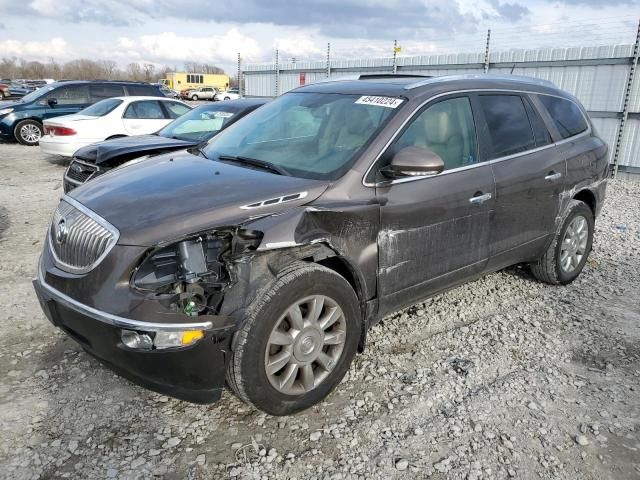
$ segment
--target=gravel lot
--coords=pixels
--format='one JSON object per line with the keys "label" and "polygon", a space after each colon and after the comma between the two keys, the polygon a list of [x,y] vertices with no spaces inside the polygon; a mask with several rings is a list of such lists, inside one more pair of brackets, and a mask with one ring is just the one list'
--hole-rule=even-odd
{"label": "gravel lot", "polygon": [[443,294],[390,317],[372,330],[367,351],[356,359],[345,381],[324,403],[299,415],[285,418],[270,417],[247,407],[227,392],[219,403],[207,406],[192,405],[146,391],[111,373],[48,323],[39,308],[31,283],[49,219],[61,193],[62,161],[44,157],[38,149],[0,143],[0,389],[0,477],[13,479],[42,478],[159,478],[177,479],[246,478],[432,478],[436,479],[525,478],[640,478],[640,183],[610,182],[604,212],[597,222],[594,249],[583,275],[569,287],[555,287],[537,283],[525,269],[515,267]]}

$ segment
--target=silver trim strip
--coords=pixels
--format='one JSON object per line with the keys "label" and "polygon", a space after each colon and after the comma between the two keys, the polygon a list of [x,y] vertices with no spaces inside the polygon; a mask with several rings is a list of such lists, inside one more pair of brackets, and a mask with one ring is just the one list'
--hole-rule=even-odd
{"label": "silver trim strip", "polygon": [[[264,207],[267,206],[272,206],[303,199],[307,197],[308,193],[306,190],[302,192],[294,193],[285,195],[278,197],[274,197],[270,199],[266,199],[261,201],[254,202],[250,204],[242,206],[239,208],[246,210]],[[287,198],[295,196],[295,198]]]}
{"label": "silver trim strip", "polygon": [[[74,157],[72,157],[71,161],[64,174],[64,178],[65,180],[78,186],[82,185],[95,176],[95,174],[102,170],[97,165],[82,161]],[[95,169],[94,172],[89,175],[85,181],[86,182],[81,182],[73,179],[67,175],[67,173],[73,164],[73,163],[77,163]]]}
{"label": "silver trim strip", "polygon": [[118,242],[120,234],[119,230],[94,212],[76,200],[65,194],[61,200],[69,204],[90,218],[98,224],[107,230],[112,234],[112,239],[104,251],[93,263],[82,268],[75,267],[67,264],[59,259],[52,244],[55,240],[52,236],[52,226],[50,221],[48,233],[49,239],[49,249],[54,259],[56,265],[63,270],[70,273],[79,274],[87,273],[100,264]]}
{"label": "silver trim strip", "polygon": [[[436,178],[440,176],[465,170],[493,164],[537,152],[572,141],[592,133],[591,123],[584,113],[583,108],[572,99],[559,95],[525,90],[485,88],[482,89],[474,89],[456,90],[432,96],[420,103],[400,126],[391,138],[385,145],[368,168],[362,178],[362,185],[366,187],[387,187],[395,184],[406,183],[414,181],[423,180],[427,178]],[[504,92],[539,95],[545,95],[560,98],[574,103],[579,109],[588,126],[587,130],[576,135],[560,141],[514,154],[493,159],[478,163],[444,171],[437,175],[410,177],[394,180],[379,182],[367,182],[366,179],[371,171],[382,156],[404,128],[410,121],[414,120],[418,111],[422,109],[425,105],[440,97],[463,93],[474,93],[476,92]]]}
{"label": "silver trim strip", "polygon": [[165,323],[145,322],[126,318],[105,312],[83,304],[77,301],[46,283],[42,274],[41,266],[39,265],[36,280],[43,289],[53,298],[67,307],[101,322],[115,327],[120,328],[153,332],[162,331],[206,330],[210,330],[212,327],[212,322],[177,323]]}

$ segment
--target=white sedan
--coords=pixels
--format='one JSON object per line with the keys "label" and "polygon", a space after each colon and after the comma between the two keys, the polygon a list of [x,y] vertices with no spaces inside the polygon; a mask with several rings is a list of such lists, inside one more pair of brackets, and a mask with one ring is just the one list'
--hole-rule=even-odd
{"label": "white sedan", "polygon": [[221,91],[215,94],[214,99],[215,101],[232,100],[236,100],[240,98],[239,90],[237,89],[230,89],[226,91]]}
{"label": "white sedan", "polygon": [[75,114],[52,118],[44,121],[44,133],[39,143],[42,151],[47,154],[72,157],[75,151],[84,146],[109,139],[118,137],[149,134],[154,133],[191,109],[189,105],[179,101],[166,98],[129,96],[105,99]]}

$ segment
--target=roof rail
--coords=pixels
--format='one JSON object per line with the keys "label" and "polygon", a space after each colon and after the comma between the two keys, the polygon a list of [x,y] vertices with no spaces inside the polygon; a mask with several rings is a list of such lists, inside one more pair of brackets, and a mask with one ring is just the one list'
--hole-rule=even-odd
{"label": "roof rail", "polygon": [[419,78],[424,79],[431,78],[434,76],[416,74],[390,73],[379,73],[375,74],[363,74],[359,75],[359,80],[374,79],[397,78]]}
{"label": "roof rail", "polygon": [[413,83],[405,86],[405,90],[409,90],[440,81],[463,80],[481,79],[504,80],[533,84],[550,87],[557,88],[555,84],[548,80],[532,77],[517,75],[495,74],[488,74],[480,73],[478,74],[463,74],[429,78],[424,80]]}

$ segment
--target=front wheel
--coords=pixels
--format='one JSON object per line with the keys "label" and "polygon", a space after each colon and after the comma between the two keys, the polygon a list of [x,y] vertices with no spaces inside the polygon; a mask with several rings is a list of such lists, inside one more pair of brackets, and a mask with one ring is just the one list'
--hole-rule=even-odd
{"label": "front wheel", "polygon": [[237,334],[236,345],[229,363],[227,375],[228,384],[241,399],[261,410],[273,415],[289,415],[305,409],[323,400],[342,379],[347,371],[357,348],[361,327],[359,302],[352,287],[343,277],[331,270],[316,264],[296,263],[279,276],[273,287],[250,307],[243,325]]}
{"label": "front wheel", "polygon": [[594,217],[590,207],[583,202],[573,199],[568,206],[553,240],[547,250],[537,262],[531,265],[531,271],[538,280],[552,284],[568,284],[575,280],[583,269],[592,247],[594,227]]}
{"label": "front wheel", "polygon": [[23,120],[18,123],[14,129],[14,136],[19,143],[29,146],[34,146],[38,144],[43,134],[43,127],[39,122],[32,120]]}
{"label": "front wheel", "polygon": [[224,100],[230,100],[230,97],[226,96],[228,97],[224,97]]}
{"label": "front wheel", "polygon": [[192,101],[197,101],[199,97],[197,95],[193,95],[191,98]]}

